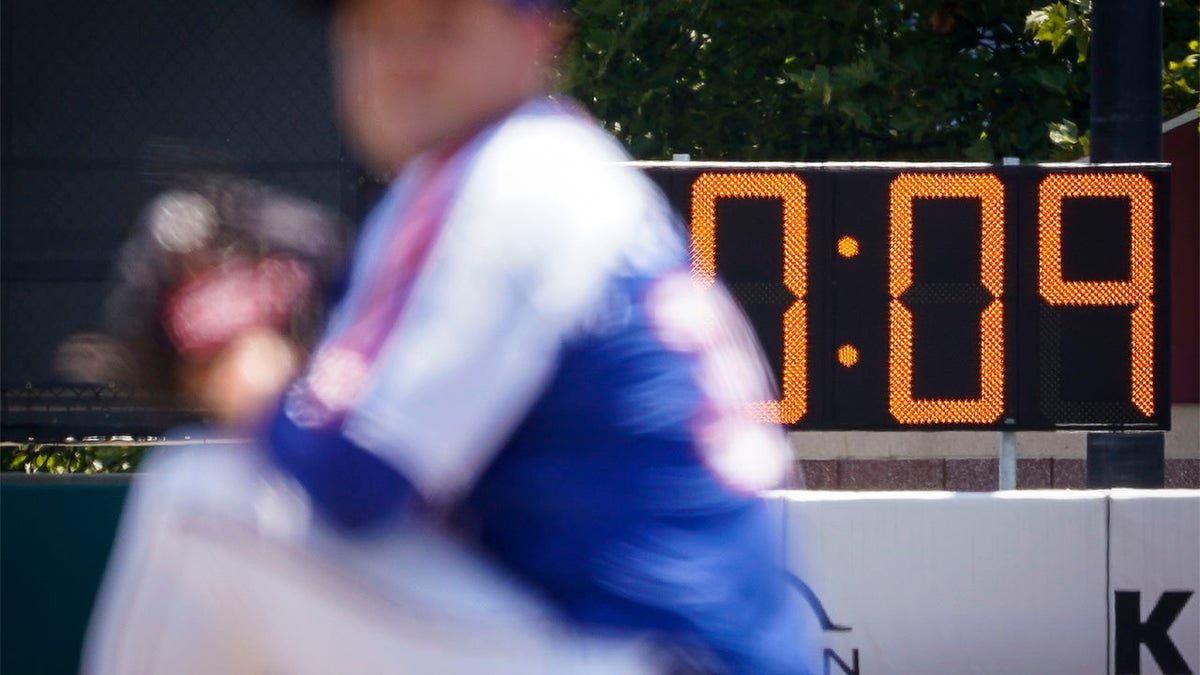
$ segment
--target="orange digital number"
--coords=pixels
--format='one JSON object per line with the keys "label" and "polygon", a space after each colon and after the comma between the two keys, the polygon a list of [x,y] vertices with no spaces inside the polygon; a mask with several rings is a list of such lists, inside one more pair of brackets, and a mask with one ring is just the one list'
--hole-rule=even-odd
{"label": "orange digital number", "polygon": [[[1147,418],[1154,415],[1153,344],[1154,338],[1152,293],[1154,282],[1153,215],[1153,185],[1141,174],[1102,173],[1098,174],[1051,174],[1042,181],[1039,188],[1038,255],[1038,293],[1048,304],[1058,306],[1132,306],[1130,343],[1131,349],[1131,401]],[[1064,198],[1127,197],[1130,202],[1130,272],[1127,280],[1109,281],[1068,281],[1063,278],[1062,249],[1062,205]]]}
{"label": "orange digital number", "polygon": [[807,412],[807,302],[807,200],[805,183],[792,174],[744,173],[707,173],[699,176],[692,186],[692,207],[691,232],[693,276],[702,284],[712,284],[716,277],[716,199],[721,198],[781,198],[783,202],[783,283],[796,299],[783,314],[784,353],[780,400],[763,402],[755,407],[755,414],[762,420],[791,424],[800,420]]}
{"label": "orange digital number", "polygon": [[[1004,333],[1002,296],[1004,283],[1004,186],[996,176],[989,174],[901,174],[891,183],[890,191],[889,291],[890,295],[889,328],[889,411],[901,424],[992,423],[1004,413]],[[982,205],[981,221],[980,280],[993,299],[981,313],[979,337],[980,361],[980,397],[976,399],[914,399],[913,394],[913,316],[900,298],[913,283],[913,199],[918,198],[965,198],[980,197]]]}

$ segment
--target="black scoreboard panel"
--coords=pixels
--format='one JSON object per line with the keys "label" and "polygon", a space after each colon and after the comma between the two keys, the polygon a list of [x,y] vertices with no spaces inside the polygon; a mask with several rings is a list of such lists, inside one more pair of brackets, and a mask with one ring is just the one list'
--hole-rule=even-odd
{"label": "black scoreboard panel", "polygon": [[769,415],[793,428],[852,430],[949,429],[1169,429],[1168,345],[1168,166],[1161,164],[995,166],[931,164],[818,164],[639,163],[666,192],[690,232],[695,277],[706,283],[718,277],[729,286],[750,318],[780,384],[780,399],[765,406]]}

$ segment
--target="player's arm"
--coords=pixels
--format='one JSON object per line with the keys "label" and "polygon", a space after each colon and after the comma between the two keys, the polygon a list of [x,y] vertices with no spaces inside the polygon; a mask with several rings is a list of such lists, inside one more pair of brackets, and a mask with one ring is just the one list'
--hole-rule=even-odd
{"label": "player's arm", "polygon": [[[597,197],[607,193],[628,194],[608,176],[612,169],[571,164],[562,172],[555,167],[518,165],[530,151],[530,139],[519,135],[497,156],[481,157],[455,208],[455,218],[427,260],[384,347],[370,365],[367,385],[335,427],[313,429],[288,416],[286,404],[272,425],[269,437],[271,458],[306,487],[319,510],[344,527],[363,528],[418,502],[437,508],[451,505],[467,492],[543,392],[565,342],[597,304],[610,269],[618,262],[626,235],[637,226],[638,200]],[[548,138],[551,150],[563,145]]]}
{"label": "player's arm", "polygon": [[410,481],[392,466],[375,455],[346,438],[336,424],[313,428],[300,426],[285,413],[285,405],[281,405],[272,418],[265,439],[269,458],[279,468],[294,477],[309,495],[318,512],[346,531],[361,531],[376,523],[398,514],[418,501],[417,494]]}

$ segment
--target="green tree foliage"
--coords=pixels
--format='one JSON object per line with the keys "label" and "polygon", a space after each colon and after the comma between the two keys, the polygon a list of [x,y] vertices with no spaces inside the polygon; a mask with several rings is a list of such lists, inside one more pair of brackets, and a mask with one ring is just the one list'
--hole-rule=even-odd
{"label": "green tree foliage", "polygon": [[[1162,4],[1163,52],[1163,115],[1167,120],[1195,107],[1200,109],[1200,7],[1195,0],[1165,0]],[[1080,65],[1087,61],[1091,32],[1090,17],[1092,0],[1066,0],[1047,5],[1031,12],[1027,21],[1027,30],[1035,41],[1048,45],[1054,54],[1071,55]],[[1088,119],[1063,119],[1049,123],[1051,140],[1057,149],[1055,156],[1074,157],[1089,154],[1089,139],[1086,130]]]}
{"label": "green tree foliage", "polygon": [[150,448],[146,446],[84,444],[76,445],[40,444],[4,444],[0,449],[0,472],[68,474],[66,473],[128,473],[134,471]]}
{"label": "green tree foliage", "polygon": [[696,159],[773,160],[901,159],[912,160],[973,159],[991,161],[1007,155],[1039,160],[1055,154],[1051,125],[1062,135],[1071,133],[1063,121],[1086,122],[1088,78],[1080,53],[1086,53],[1086,16],[1076,0],[1051,17],[1065,28],[1044,21],[1030,29],[1035,34],[1044,28],[1043,45],[1026,30],[1033,3],[1001,0],[967,3],[956,0],[813,0],[803,3],[782,3],[775,0],[662,0],[652,3],[626,3],[615,0],[577,0],[578,33],[563,68],[571,91],[640,158],[665,158],[675,153],[689,153]]}

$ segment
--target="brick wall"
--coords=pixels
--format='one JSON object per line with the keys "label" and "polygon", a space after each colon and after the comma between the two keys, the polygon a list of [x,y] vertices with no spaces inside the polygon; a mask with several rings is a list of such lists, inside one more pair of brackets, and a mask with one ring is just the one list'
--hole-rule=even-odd
{"label": "brick wall", "polygon": [[[998,460],[977,458],[953,459],[893,459],[878,459],[798,460],[797,467],[805,488],[816,490],[915,490],[992,491],[997,489],[999,480]],[[1017,459],[1017,489],[1086,489],[1086,459],[1039,458],[1035,459]],[[1200,459],[1166,459],[1164,480],[1166,488],[1187,488],[1200,489]]]}

